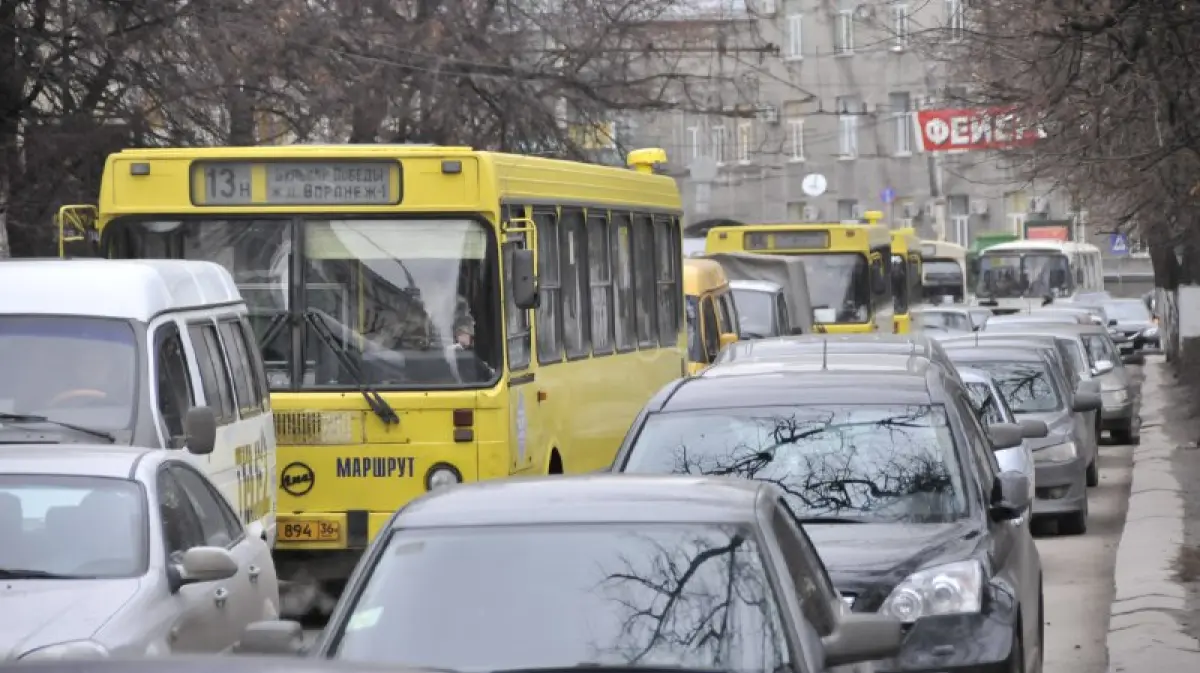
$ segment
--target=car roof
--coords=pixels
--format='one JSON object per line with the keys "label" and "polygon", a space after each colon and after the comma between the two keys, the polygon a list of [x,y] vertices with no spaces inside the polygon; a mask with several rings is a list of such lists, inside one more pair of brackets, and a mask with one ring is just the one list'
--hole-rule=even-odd
{"label": "car roof", "polygon": [[1057,337],[1072,337],[1084,333],[1107,332],[1106,327],[1092,323],[1077,323],[1073,324],[1061,323],[1023,324],[1011,323],[1007,325],[1000,325],[1001,329],[988,330],[983,334],[1040,337],[1044,336]]}
{"label": "car roof", "polygon": [[697,377],[704,378],[717,378],[778,373],[797,373],[827,371],[855,371],[898,370],[920,373],[929,366],[931,361],[923,356],[906,353],[851,352],[834,352],[826,353],[818,352],[792,353],[773,358],[718,363],[702,371]]}
{"label": "car roof", "polygon": [[0,474],[22,474],[90,476],[129,478],[136,463],[145,455],[160,450],[147,448],[96,444],[0,444]]}
{"label": "car roof", "polygon": [[739,478],[672,475],[591,474],[548,478],[522,478],[479,482],[433,491],[415,500],[398,512],[390,524],[392,529],[494,525],[594,523],[741,523],[754,521],[758,494],[764,482]]}
{"label": "car roof", "polygon": [[976,361],[974,362],[1001,361],[1035,362],[1042,363],[1046,362],[1041,353],[1036,350],[1015,346],[984,345],[956,348],[950,351],[951,358],[957,362]]}
{"label": "car roof", "polygon": [[[927,404],[931,398],[927,369],[916,365],[912,369],[838,370],[823,370],[812,368],[759,372],[752,375],[720,377],[694,377],[681,381],[662,401],[655,411],[672,412],[788,404],[852,404],[859,403],[882,404]],[[871,391],[868,397],[863,391]]]}
{"label": "car roof", "polygon": [[1023,313],[999,315],[989,319],[988,326],[1012,324],[1078,324],[1082,314],[1061,312],[1062,313],[1043,312],[1041,313]]}
{"label": "car roof", "polygon": [[7,292],[0,295],[0,314],[65,315],[130,319],[146,322],[165,311],[191,309],[208,306],[242,303],[242,298],[230,273],[219,264],[205,261],[175,260],[28,259],[5,261],[0,267],[0,287],[22,287],[22,292]]}
{"label": "car roof", "polygon": [[729,287],[734,290],[742,290],[773,293],[782,291],[782,285],[776,282],[760,280],[729,280]]}
{"label": "car roof", "polygon": [[718,364],[726,364],[732,362],[777,359],[791,355],[813,353],[894,353],[930,356],[936,349],[933,339],[920,333],[905,335],[792,335],[736,342],[722,350],[717,360]]}
{"label": "car roof", "polygon": [[215,655],[187,655],[163,657],[22,661],[14,666],[5,666],[1,668],[32,673],[213,673],[217,671],[226,673],[444,673],[439,669],[418,668],[393,664],[363,663],[323,658],[270,656],[223,656]]}

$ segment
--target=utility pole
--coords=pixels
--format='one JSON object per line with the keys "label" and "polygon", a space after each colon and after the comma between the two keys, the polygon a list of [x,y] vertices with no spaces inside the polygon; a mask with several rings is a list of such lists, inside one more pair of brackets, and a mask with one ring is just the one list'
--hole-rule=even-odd
{"label": "utility pole", "polygon": [[[942,173],[940,163],[940,154],[926,150],[926,156],[931,201],[934,207],[934,219],[933,228],[936,239],[943,242],[946,238],[946,227],[948,219],[947,209],[948,205],[942,190]],[[926,62],[925,67],[925,82],[929,96],[933,96],[938,89],[934,70],[937,62]]]}

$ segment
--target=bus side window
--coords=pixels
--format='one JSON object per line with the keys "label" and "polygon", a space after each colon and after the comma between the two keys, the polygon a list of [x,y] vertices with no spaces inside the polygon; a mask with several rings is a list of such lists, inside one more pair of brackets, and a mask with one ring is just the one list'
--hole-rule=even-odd
{"label": "bus side window", "polygon": [[713,295],[706,295],[702,298],[701,321],[700,326],[705,348],[705,363],[712,363],[720,349],[719,335],[720,331]]}
{"label": "bus side window", "polygon": [[656,256],[657,315],[658,343],[663,346],[670,346],[676,344],[678,340],[680,306],[679,269],[682,263],[682,242],[676,234],[678,227],[676,221],[672,218],[660,216],[653,221]]}
{"label": "bus side window", "polygon": [[220,337],[227,355],[232,376],[237,406],[243,418],[256,415],[262,412],[261,397],[256,392],[246,346],[242,343],[240,329],[236,320],[221,320],[219,324]]}
{"label": "bus side window", "polygon": [[587,301],[588,256],[584,212],[579,209],[563,209],[560,224],[560,251],[562,290],[562,311],[563,339],[568,359],[586,357],[590,351],[589,320],[587,314]]}
{"label": "bus side window", "polygon": [[613,352],[613,279],[609,240],[609,224],[608,213],[601,209],[589,209],[587,220],[587,257],[591,336],[593,355],[609,354]]}
{"label": "bus side window", "polygon": [[611,252],[610,259],[613,266],[615,289],[615,340],[617,351],[626,352],[637,349],[636,306],[634,283],[634,268],[631,241],[630,217],[628,213],[614,213],[611,216],[609,231]]}
{"label": "bus side window", "polygon": [[[531,361],[529,312],[517,308],[512,289],[513,251],[525,249],[527,239],[525,233],[509,233],[502,249],[504,269],[504,308],[507,356],[509,367],[513,370],[526,369]],[[521,206],[506,206],[505,220],[511,219],[514,209],[520,217],[525,217],[525,208]]]}
{"label": "bus side window", "polygon": [[541,211],[534,214],[537,232],[539,304],[535,312],[537,350],[539,363],[545,364],[563,361],[562,328],[559,230],[556,212]]}
{"label": "bus side window", "polygon": [[182,448],[185,439],[184,418],[194,403],[194,396],[189,376],[184,347],[178,328],[174,323],[167,323],[157,328],[154,335],[156,370],[156,396],[157,406],[165,427],[168,448]]}
{"label": "bus side window", "polygon": [[639,346],[655,348],[658,343],[656,331],[657,318],[656,285],[654,237],[652,227],[652,220],[648,214],[634,214],[632,226],[633,239],[632,248],[634,255],[634,272],[637,315],[636,326]]}
{"label": "bus side window", "polygon": [[211,322],[189,324],[188,331],[196,355],[207,405],[213,409],[219,425],[227,424],[236,420],[232,387],[230,377],[222,353],[215,326]]}

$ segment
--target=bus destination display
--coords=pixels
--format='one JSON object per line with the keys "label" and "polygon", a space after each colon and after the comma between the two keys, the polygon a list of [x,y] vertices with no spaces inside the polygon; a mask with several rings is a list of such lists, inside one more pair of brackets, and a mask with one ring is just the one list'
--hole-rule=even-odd
{"label": "bus destination display", "polygon": [[828,248],[830,244],[828,231],[819,230],[817,231],[784,231],[748,233],[745,238],[744,245],[747,250],[784,249],[823,249]]}
{"label": "bus destination display", "polygon": [[293,205],[334,206],[369,205],[393,205],[399,202],[399,165],[391,162],[361,161],[353,162],[197,162],[192,169],[193,198],[197,206],[230,206],[253,205],[280,206]]}

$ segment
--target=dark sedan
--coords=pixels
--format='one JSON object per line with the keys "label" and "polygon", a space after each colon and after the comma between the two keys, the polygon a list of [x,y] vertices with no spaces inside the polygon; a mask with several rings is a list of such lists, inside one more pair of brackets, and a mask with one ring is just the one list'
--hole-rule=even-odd
{"label": "dark sedan", "polygon": [[875,663],[875,671],[1035,671],[1041,668],[1043,623],[1040,556],[1026,526],[1014,525],[1029,504],[1027,476],[1017,472],[1000,472],[993,450],[1020,446],[1023,434],[1018,426],[997,424],[990,435],[982,427],[962,383],[935,362],[915,357],[908,368],[888,371],[793,370],[784,361],[776,372],[721,375],[722,369],[738,365],[716,365],[700,376],[671,383],[647,405],[628,433],[613,468],[619,472],[732,475],[779,484],[812,537],[840,592],[852,599],[854,612],[891,614],[907,623],[907,635],[899,657]]}
{"label": "dark sedan", "polygon": [[[362,557],[311,656],[443,668],[459,672],[551,672],[584,669],[598,673],[643,670],[812,673],[894,654],[899,648],[902,624],[891,616],[855,614],[847,610],[782,490],[769,484],[719,478],[590,476],[490,481],[431,492],[398,511]],[[263,622],[250,627],[240,644],[241,653],[276,653],[294,648],[301,625],[291,622]]]}
{"label": "dark sedan", "polygon": [[1150,311],[1141,299],[1111,299],[1104,304],[1107,313],[1114,324],[1110,334],[1123,355],[1146,347],[1158,349],[1161,343],[1158,332],[1158,325]]}

